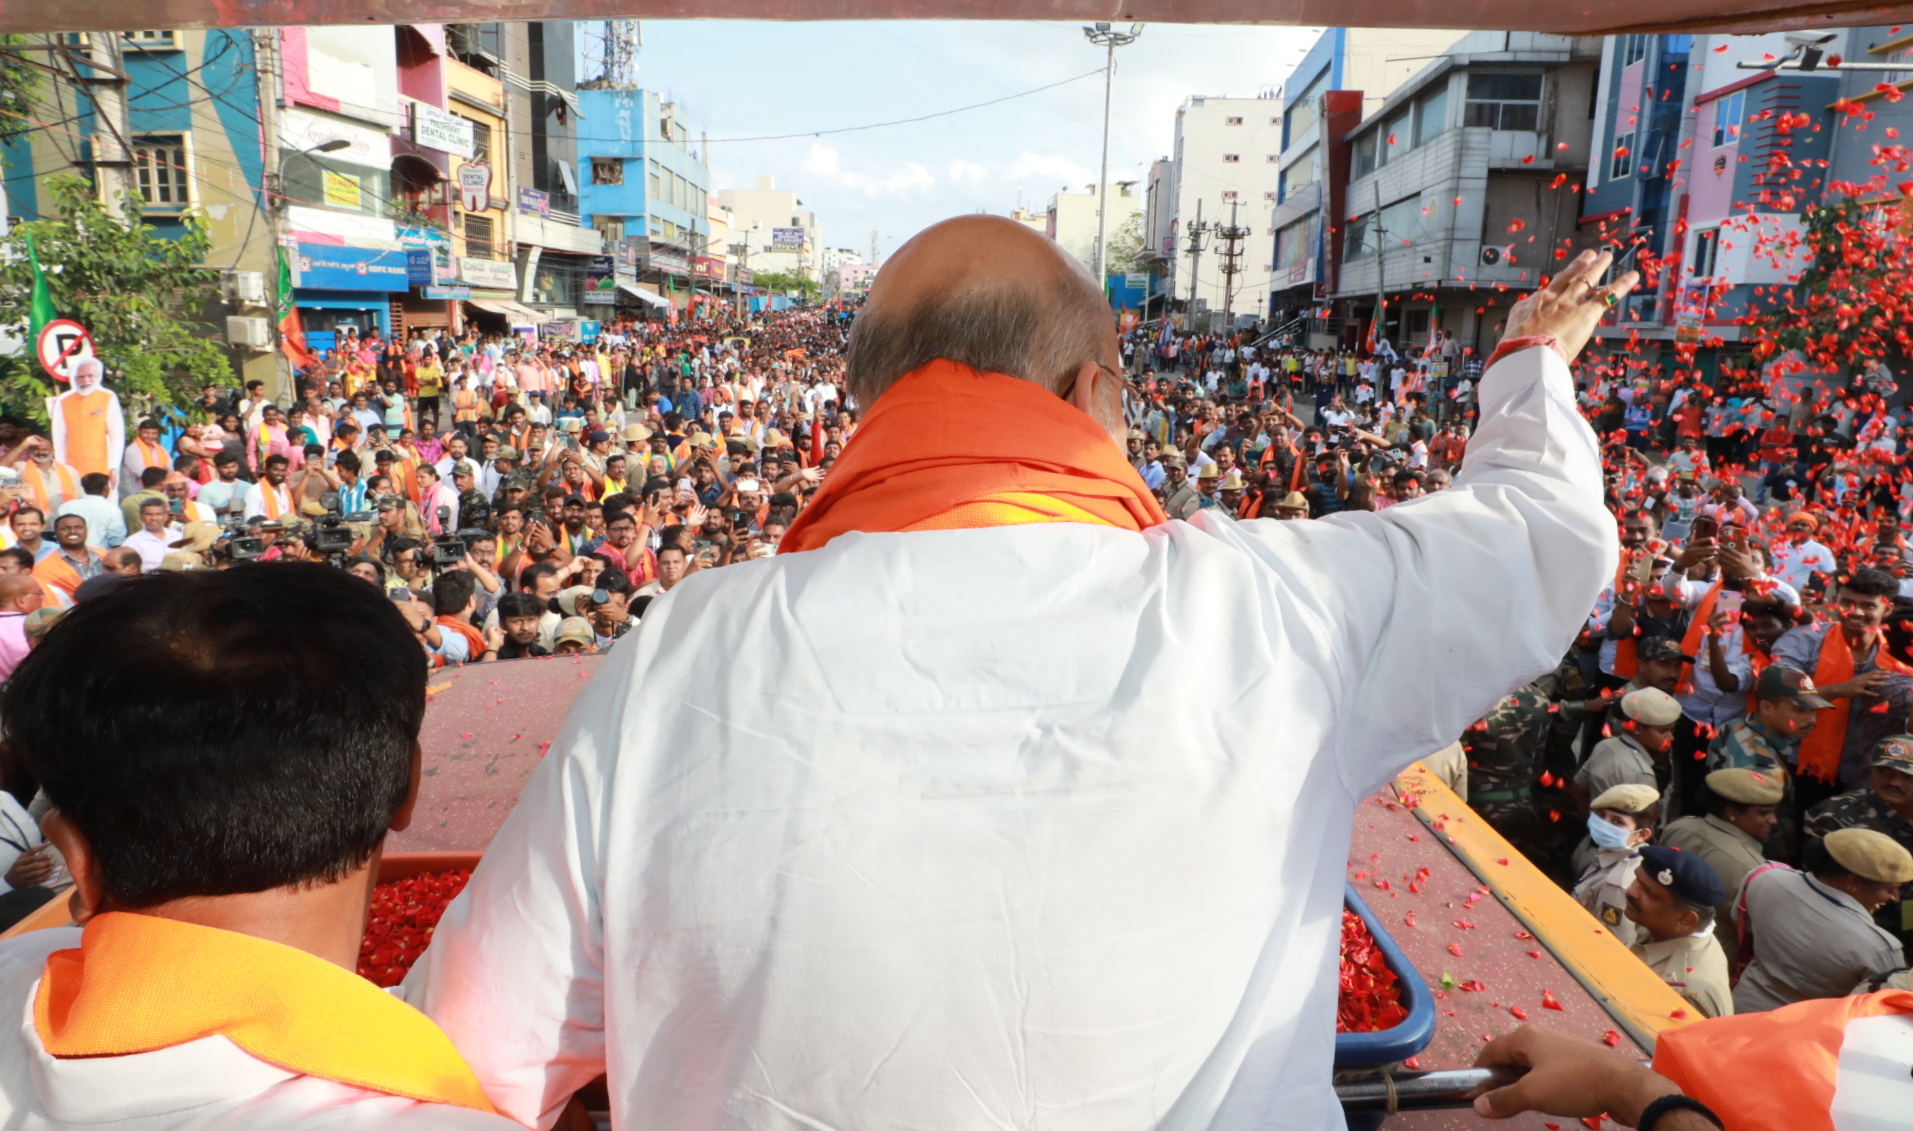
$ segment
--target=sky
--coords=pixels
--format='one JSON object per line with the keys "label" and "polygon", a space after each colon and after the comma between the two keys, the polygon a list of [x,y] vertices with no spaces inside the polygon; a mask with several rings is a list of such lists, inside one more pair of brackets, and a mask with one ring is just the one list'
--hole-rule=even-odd
{"label": "sky", "polygon": [[[757,174],[770,173],[817,214],[827,247],[850,247],[868,256],[874,230],[884,256],[910,235],[943,217],[978,211],[1007,214],[1020,204],[1038,212],[1061,187],[1080,192],[1097,180],[1101,141],[1104,50],[1087,42],[1078,23],[892,21],[798,23],[644,20],[637,81],[684,108],[679,120],[708,135],[715,188],[754,187]],[[1135,44],[1118,49],[1111,133],[1110,180],[1145,180],[1149,162],[1171,153],[1175,110],[1190,95],[1247,97],[1282,83],[1321,29],[1148,24]],[[779,140],[732,140],[861,126],[955,109],[1073,79],[1046,91],[919,123]],[[587,40],[598,28],[585,23],[578,30]]]}

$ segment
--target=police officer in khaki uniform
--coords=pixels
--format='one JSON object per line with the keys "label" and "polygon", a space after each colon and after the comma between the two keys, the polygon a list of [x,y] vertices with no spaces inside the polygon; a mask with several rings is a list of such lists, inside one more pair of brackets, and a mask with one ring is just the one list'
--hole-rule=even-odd
{"label": "police officer in khaki uniform", "polygon": [[1639,848],[1651,839],[1658,815],[1660,795],[1653,787],[1630,782],[1608,790],[1593,800],[1587,824],[1594,847],[1593,859],[1579,877],[1573,892],[1576,899],[1624,945],[1632,945],[1638,933],[1636,926],[1626,918],[1626,893],[1640,864]]}
{"label": "police officer in khaki uniform", "polygon": [[[1866,828],[1886,835],[1913,852],[1913,758],[1913,735],[1895,735],[1882,740],[1874,750],[1867,786],[1823,801],[1809,812],[1804,825],[1807,835],[1823,837],[1840,828]],[[1913,922],[1913,906],[1904,903],[1884,909],[1877,921],[1888,930],[1898,934],[1904,944],[1909,938],[1909,924]]]}
{"label": "police officer in khaki uniform", "polygon": [[1641,931],[1630,949],[1668,985],[1708,1018],[1731,1015],[1733,1007],[1727,960],[1712,929],[1713,909],[1726,899],[1720,878],[1697,854],[1651,844],[1640,851],[1640,866],[1626,895],[1628,917]]}
{"label": "police officer in khaki uniform", "polygon": [[1776,807],[1784,796],[1784,784],[1778,776],[1749,769],[1720,769],[1706,776],[1703,797],[1707,815],[1682,817],[1668,824],[1658,839],[1661,844],[1701,858],[1713,869],[1723,887],[1723,900],[1715,909],[1714,928],[1730,967],[1737,957],[1737,938],[1732,916],[1732,901],[1749,872],[1767,863],[1762,847],[1778,822]]}
{"label": "police officer in khaki uniform", "polygon": [[1913,880],[1913,855],[1890,838],[1868,829],[1848,828],[1806,841],[1801,872],[1775,866],[1747,879],[1735,907],[1751,940],[1752,958],[1733,991],[1736,1013],[1767,1011],[1807,999],[1845,996],[1862,981],[1906,966],[1899,940],[1872,921],[1878,908],[1900,899],[1902,885]]}
{"label": "police officer in khaki uniform", "polygon": [[1665,778],[1666,764],[1674,729],[1683,714],[1676,698],[1657,688],[1649,687],[1630,691],[1619,701],[1623,720],[1616,733],[1597,744],[1573,780],[1591,798],[1623,783],[1644,784],[1659,791]]}

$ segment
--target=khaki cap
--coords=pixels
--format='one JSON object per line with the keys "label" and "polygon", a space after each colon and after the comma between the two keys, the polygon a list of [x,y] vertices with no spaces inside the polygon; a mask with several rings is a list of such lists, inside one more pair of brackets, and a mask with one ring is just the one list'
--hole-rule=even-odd
{"label": "khaki cap", "polygon": [[218,525],[208,522],[191,522],[184,526],[181,539],[168,543],[171,549],[182,549],[196,553],[202,553],[208,549],[218,540],[222,533],[221,529]]}
{"label": "khaki cap", "polygon": [[1602,809],[1632,814],[1644,813],[1660,801],[1660,793],[1652,787],[1637,783],[1626,783],[1612,787],[1593,799],[1590,809]]}
{"label": "khaki cap", "polygon": [[1213,464],[1206,464],[1197,472],[1197,480],[1216,479],[1221,478],[1221,473],[1219,468]]}
{"label": "khaki cap", "polygon": [[159,568],[161,571],[174,572],[202,569],[207,567],[200,553],[175,551],[165,555]]}
{"label": "khaki cap", "polygon": [[1248,483],[1237,468],[1231,468],[1228,474],[1222,478],[1218,485],[1218,490],[1239,490],[1246,489]]}
{"label": "khaki cap", "polygon": [[1913,881],[1913,854],[1890,837],[1868,829],[1846,828],[1828,834],[1824,842],[1829,856],[1849,872],[1875,882],[1902,883]]}
{"label": "khaki cap", "polygon": [[1682,717],[1681,707],[1674,697],[1656,687],[1639,688],[1621,699],[1621,709],[1628,718],[1647,726],[1670,726]]}
{"label": "khaki cap", "polygon": [[623,439],[627,442],[644,442],[649,440],[651,433],[649,429],[640,423],[630,423],[625,426],[622,433]]}
{"label": "khaki cap", "polygon": [[589,620],[581,616],[566,616],[560,623],[554,643],[569,641],[581,643],[588,646],[596,642],[595,632]]}
{"label": "khaki cap", "polygon": [[1785,792],[1784,782],[1780,776],[1743,768],[1727,768],[1714,771],[1705,777],[1707,788],[1725,800],[1740,805],[1775,805],[1781,801]]}
{"label": "khaki cap", "polygon": [[1285,509],[1305,511],[1309,510],[1309,503],[1307,497],[1299,491],[1290,491],[1277,505],[1278,509]]}

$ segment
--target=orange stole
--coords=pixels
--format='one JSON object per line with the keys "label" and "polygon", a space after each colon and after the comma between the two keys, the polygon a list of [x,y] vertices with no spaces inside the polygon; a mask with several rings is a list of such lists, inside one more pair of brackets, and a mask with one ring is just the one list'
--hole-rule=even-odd
{"label": "orange stole", "polygon": [[106,417],[117,397],[105,390],[96,389],[88,393],[70,392],[57,398],[65,439],[65,463],[83,474],[93,473],[110,474],[117,469],[110,466],[106,449],[108,426]]}
{"label": "orange stole", "polygon": [[[1801,743],[1798,758],[1799,773],[1831,783],[1837,782],[1852,702],[1850,698],[1839,698],[1832,707],[1819,711],[1817,725]],[[1832,623],[1823,638],[1813,676],[1816,686],[1826,686],[1844,682],[1855,674],[1856,664],[1839,623]],[[1883,636],[1876,648],[1875,661],[1880,669],[1913,676],[1913,667],[1889,656]]]}
{"label": "orange stole", "polygon": [[[54,516],[45,477],[35,461],[29,460],[22,465],[22,478],[27,499],[33,506],[45,514],[48,527],[52,525]],[[80,498],[82,493],[78,483],[78,475],[73,468],[66,464],[55,462],[53,466],[63,501]]]}
{"label": "orange stole", "polygon": [[387,1094],[493,1112],[470,1069],[436,1025],[419,1012],[346,969],[289,946],[233,932],[140,914],[112,912],[95,916],[85,928],[80,947],[49,954],[34,1004],[34,1027],[47,1052],[61,1058],[133,1055],[220,1035],[258,1059],[287,1070]]}
{"label": "orange stole", "polygon": [[1139,531],[1169,520],[1108,433],[1083,412],[1034,383],[938,359],[904,376],[878,399],[808,508],[800,513],[780,543],[779,553],[816,549],[842,533],[961,529],[1048,522],[1081,522]]}

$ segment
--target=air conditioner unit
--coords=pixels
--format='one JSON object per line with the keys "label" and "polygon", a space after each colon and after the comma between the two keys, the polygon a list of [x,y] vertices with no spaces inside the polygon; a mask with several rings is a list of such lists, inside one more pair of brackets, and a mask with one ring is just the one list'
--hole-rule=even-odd
{"label": "air conditioner unit", "polygon": [[264,317],[229,316],[226,320],[226,340],[231,344],[262,351],[272,348],[270,322]]}
{"label": "air conditioner unit", "polygon": [[228,301],[239,304],[262,305],[266,303],[265,281],[263,273],[250,271],[227,271],[222,275],[221,284],[222,294]]}

